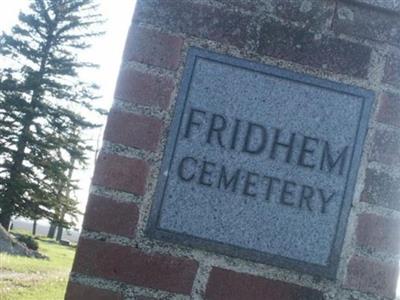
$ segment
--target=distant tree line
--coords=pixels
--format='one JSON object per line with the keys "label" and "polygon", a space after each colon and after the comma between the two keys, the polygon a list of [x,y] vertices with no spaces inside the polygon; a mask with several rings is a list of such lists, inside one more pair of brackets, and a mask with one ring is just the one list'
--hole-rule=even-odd
{"label": "distant tree line", "polygon": [[79,52],[89,47],[91,38],[101,35],[99,27],[103,20],[97,9],[99,4],[94,0],[30,0],[29,10],[19,14],[19,22],[12,29],[10,33],[3,33],[0,37],[0,58],[3,63],[0,67],[0,224],[8,230],[12,217],[22,216],[34,220],[45,218],[51,222],[52,229],[73,226],[78,214],[77,201],[73,196],[73,191],[77,189],[77,183],[72,180],[73,171],[84,166],[92,149],[84,138],[84,131],[99,125],[90,121],[86,116],[95,113],[104,114],[96,103],[98,87],[92,83],[82,82],[79,77],[79,69],[96,67],[93,63],[81,61],[78,56]]}

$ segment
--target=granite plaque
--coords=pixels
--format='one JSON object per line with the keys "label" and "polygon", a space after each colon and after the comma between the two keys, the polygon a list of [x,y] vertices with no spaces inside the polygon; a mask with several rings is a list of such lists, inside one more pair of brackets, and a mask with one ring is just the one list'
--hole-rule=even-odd
{"label": "granite plaque", "polygon": [[191,48],[188,53],[185,69],[169,134],[147,231],[151,237],[203,248],[228,255],[271,264],[331,278],[335,277],[353,194],[374,94],[366,90],[287,71],[282,69],[214,53],[199,49]]}

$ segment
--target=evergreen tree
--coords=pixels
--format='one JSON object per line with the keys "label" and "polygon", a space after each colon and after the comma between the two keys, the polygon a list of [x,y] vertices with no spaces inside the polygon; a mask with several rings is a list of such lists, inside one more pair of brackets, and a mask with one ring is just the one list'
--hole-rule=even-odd
{"label": "evergreen tree", "polygon": [[[76,162],[84,163],[87,159],[86,153],[89,149],[82,137],[81,131],[96,126],[83,116],[92,111],[103,113],[94,103],[97,87],[93,84],[88,84],[79,80],[78,69],[85,67],[95,67],[90,63],[79,61],[78,56],[79,51],[90,47],[89,39],[100,34],[98,25],[102,22],[101,15],[96,12],[98,5],[95,0],[31,0],[29,12],[19,14],[19,23],[12,28],[11,34],[3,33],[0,39],[0,54],[6,62],[0,73],[0,222],[7,229],[12,216],[41,217],[54,218],[55,211],[64,197],[60,197],[59,184],[68,182],[68,171],[75,166],[70,164],[72,156]],[[64,187],[63,193],[71,187]]]}

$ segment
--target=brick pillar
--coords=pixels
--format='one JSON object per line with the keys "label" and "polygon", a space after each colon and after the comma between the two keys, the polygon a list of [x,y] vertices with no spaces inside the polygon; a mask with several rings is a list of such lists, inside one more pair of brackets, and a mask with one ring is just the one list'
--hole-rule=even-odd
{"label": "brick pillar", "polygon": [[[362,0],[306,0],[302,1],[262,0],[138,0],[125,48],[114,100],[105,130],[102,150],[97,161],[82,232],[66,296],[67,300],[114,299],[275,299],[291,300],[330,299],[350,300],[395,299],[400,253],[400,51],[400,8],[394,1]],[[310,77],[371,91],[373,95],[371,112],[365,122],[366,137],[363,141],[347,213],[342,219],[343,242],[338,243],[336,267],[329,276],[300,262],[277,262],[250,254],[241,255],[241,250],[228,250],[223,246],[202,247],[185,235],[169,240],[167,235],[150,234],[148,230],[160,182],[163,177],[163,160],[174,131],[173,123],[185,78],[192,48],[206,49],[209,53],[276,67]],[[311,203],[301,202],[300,209],[315,211]],[[249,179],[247,194],[252,197],[251,182],[257,175]]]}

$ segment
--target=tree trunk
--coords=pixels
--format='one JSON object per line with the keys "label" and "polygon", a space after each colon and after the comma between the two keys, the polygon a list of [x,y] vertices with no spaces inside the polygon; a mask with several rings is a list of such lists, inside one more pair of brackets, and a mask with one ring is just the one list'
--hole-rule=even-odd
{"label": "tree trunk", "polygon": [[3,212],[3,210],[1,214],[0,212],[0,223],[3,228],[7,231],[9,231],[10,224],[11,220],[11,214],[7,214],[7,212]]}
{"label": "tree trunk", "polygon": [[[61,242],[63,231],[63,227],[62,225],[58,225],[57,232],[56,240],[59,242],[60,240]],[[63,217],[61,220],[62,223],[63,219]]]}
{"label": "tree trunk", "polygon": [[55,233],[57,226],[54,222],[51,222],[50,225],[49,230],[47,235],[47,239],[48,238],[54,239],[55,235]]}
{"label": "tree trunk", "polygon": [[[70,188],[70,184],[72,179],[73,170],[74,170],[75,159],[72,155],[71,159],[70,164],[71,162],[71,167],[68,172],[68,179],[67,186],[66,197],[69,198],[71,190]],[[57,236],[56,240],[59,241],[62,239],[63,227],[64,226],[60,225],[64,223],[65,211],[62,210],[60,214],[60,223],[58,226]]]}
{"label": "tree trunk", "polygon": [[37,220],[35,219],[33,220],[32,235],[35,236],[36,235],[37,225]]}

